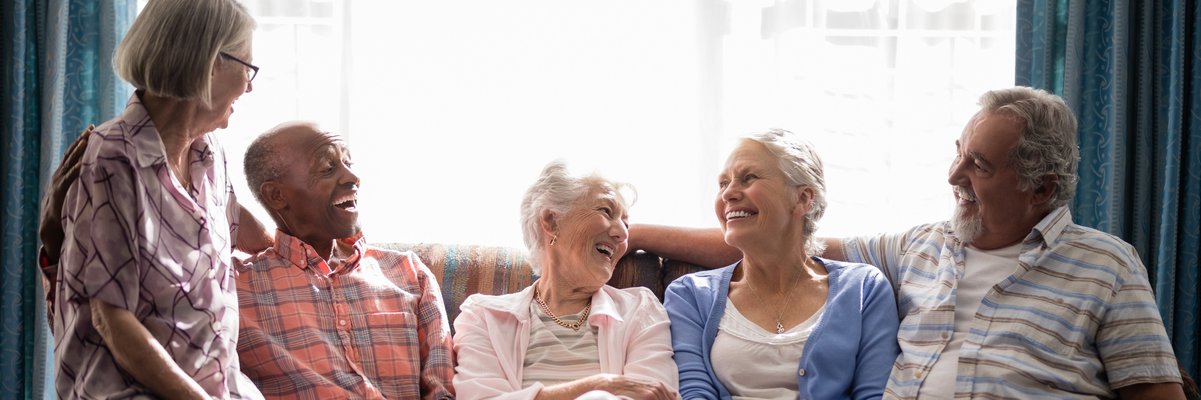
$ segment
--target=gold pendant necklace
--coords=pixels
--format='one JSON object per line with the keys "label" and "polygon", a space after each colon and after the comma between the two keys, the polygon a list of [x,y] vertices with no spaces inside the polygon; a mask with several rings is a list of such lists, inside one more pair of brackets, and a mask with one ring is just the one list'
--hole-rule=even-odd
{"label": "gold pendant necklace", "polygon": [[534,299],[542,311],[546,314],[557,324],[563,327],[577,331],[586,321],[590,313],[591,305],[590,300],[583,310],[580,319],[574,322],[569,323],[562,320],[551,311],[547,305],[539,295],[537,288],[535,286],[534,295]]}

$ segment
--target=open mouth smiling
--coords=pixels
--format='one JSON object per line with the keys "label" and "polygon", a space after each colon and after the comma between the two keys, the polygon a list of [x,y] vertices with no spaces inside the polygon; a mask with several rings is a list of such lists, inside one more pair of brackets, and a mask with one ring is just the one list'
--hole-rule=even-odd
{"label": "open mouth smiling", "polygon": [[610,245],[602,243],[595,244],[595,249],[601,254],[611,259],[615,252],[615,248]]}
{"label": "open mouth smiling", "polygon": [[335,199],[332,203],[333,206],[344,210],[352,212],[357,211],[357,193],[348,193],[350,194],[343,195]]}
{"label": "open mouth smiling", "polygon": [[733,211],[728,211],[725,215],[726,220],[729,221],[737,219],[746,218],[752,216],[757,215],[757,213],[749,211],[741,210],[737,210]]}

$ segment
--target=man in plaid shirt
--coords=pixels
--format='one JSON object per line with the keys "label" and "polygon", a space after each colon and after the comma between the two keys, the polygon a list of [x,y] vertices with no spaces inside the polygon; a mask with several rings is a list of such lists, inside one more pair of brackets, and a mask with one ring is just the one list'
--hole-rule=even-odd
{"label": "man in plaid shirt", "polygon": [[360,180],[351,169],[350,153],[339,135],[325,132],[308,123],[285,123],[263,134],[252,143],[245,157],[246,178],[255,196],[264,205],[278,226],[274,246],[252,257],[238,271],[237,283],[241,326],[237,347],[244,373],[256,383],[267,398],[331,399],[336,398],[401,399],[421,398],[430,399],[453,398],[452,378],[454,364],[450,330],[436,278],[415,254],[368,247],[357,227],[357,192]]}

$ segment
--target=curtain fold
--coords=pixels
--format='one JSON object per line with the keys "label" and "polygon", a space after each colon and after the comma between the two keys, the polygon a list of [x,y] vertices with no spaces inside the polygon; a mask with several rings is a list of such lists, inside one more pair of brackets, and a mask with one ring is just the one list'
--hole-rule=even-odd
{"label": "curtain fold", "polygon": [[115,77],[111,64],[113,51],[135,16],[137,0],[6,0],[0,6],[0,51],[6,60],[0,92],[0,102],[5,118],[0,154],[4,155],[1,167],[3,220],[0,243],[0,349],[0,399],[53,398],[50,339],[36,258],[39,202],[43,187],[66,147],[87,124],[102,122],[119,112],[132,89]]}
{"label": "curtain fold", "polygon": [[1109,232],[1133,244],[1146,264],[1164,322],[1181,364],[1194,377],[1201,365],[1197,350],[1199,325],[1198,320],[1198,250],[1201,246],[1201,41],[1201,14],[1194,0],[1129,1],[1125,0],[1018,0],[1016,83],[1041,88],[1062,95],[1078,116],[1081,157],[1077,195],[1071,207],[1077,223]]}

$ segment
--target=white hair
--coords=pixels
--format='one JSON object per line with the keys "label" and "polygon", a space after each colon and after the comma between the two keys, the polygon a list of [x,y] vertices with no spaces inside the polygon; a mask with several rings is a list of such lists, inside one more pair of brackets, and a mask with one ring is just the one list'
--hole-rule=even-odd
{"label": "white hair", "polygon": [[545,209],[557,216],[566,215],[579,199],[598,189],[612,191],[627,210],[633,201],[627,201],[624,191],[632,192],[631,199],[636,197],[632,187],[625,183],[611,181],[595,173],[584,175],[573,175],[568,169],[564,160],[554,160],[546,165],[535,183],[528,188],[521,204],[521,223],[524,242],[530,254],[529,260],[535,275],[541,275],[540,257],[546,243],[551,242],[544,236],[540,223],[540,216]]}
{"label": "white hair", "polygon": [[983,112],[1002,114],[1019,119],[1024,125],[1018,142],[1010,153],[1010,160],[1019,176],[1019,190],[1032,190],[1042,184],[1045,176],[1052,175],[1057,177],[1056,190],[1048,205],[1051,210],[1065,205],[1073,199],[1076,190],[1078,162],[1080,158],[1077,143],[1077,121],[1072,111],[1060,97],[1042,90],[1025,87],[1015,87],[990,91],[982,95],[979,102]]}

